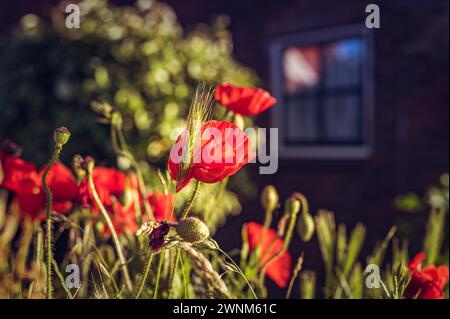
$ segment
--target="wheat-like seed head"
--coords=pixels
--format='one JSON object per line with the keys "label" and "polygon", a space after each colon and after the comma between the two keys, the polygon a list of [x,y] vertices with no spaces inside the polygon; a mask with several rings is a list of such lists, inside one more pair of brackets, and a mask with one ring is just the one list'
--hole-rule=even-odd
{"label": "wheat-like seed head", "polygon": [[201,132],[202,124],[210,119],[212,114],[212,104],[214,100],[214,92],[212,86],[206,86],[204,82],[202,82],[198,85],[192,100],[187,119],[187,137],[183,146],[185,157],[181,163],[177,180],[178,181],[182,180],[190,170],[193,161],[194,149],[197,143],[201,143]]}

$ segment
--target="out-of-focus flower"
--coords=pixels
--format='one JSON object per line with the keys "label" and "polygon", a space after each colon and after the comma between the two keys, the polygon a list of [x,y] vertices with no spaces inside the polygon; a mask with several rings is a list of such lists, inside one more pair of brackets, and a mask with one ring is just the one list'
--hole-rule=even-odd
{"label": "out-of-focus flower", "polygon": [[[261,266],[262,264],[281,250],[284,244],[283,240],[277,236],[275,231],[271,229],[264,230],[263,225],[255,222],[249,222],[247,225],[249,247],[250,251],[254,251],[260,246],[259,263]],[[266,270],[267,276],[275,282],[278,286],[282,288],[286,286],[290,280],[292,269],[292,258],[287,250],[268,263]]]}
{"label": "out-of-focus flower", "polygon": [[[95,188],[99,196],[100,200],[107,210],[113,205],[112,196],[119,198],[123,193],[125,189],[125,183],[126,177],[124,173],[114,168],[99,167],[95,167],[92,174]],[[94,214],[98,214],[98,208],[94,200],[91,192],[89,188],[87,178],[84,178],[81,182],[78,189],[78,200],[82,206],[90,207]]]}
{"label": "out-of-focus flower", "polygon": [[224,83],[217,86],[215,92],[215,97],[217,101],[230,110],[239,114],[246,116],[254,116],[259,114],[272,106],[276,103],[276,99],[269,94],[271,93],[259,88],[256,89],[248,87],[239,87],[228,83]]}
{"label": "out-of-focus flower", "polygon": [[[45,169],[45,165],[38,173],[34,164],[30,163],[11,155],[8,156],[3,153],[1,156],[2,168],[4,176],[1,186],[15,193],[13,201],[19,208],[22,214],[34,218],[44,218],[38,214],[45,208],[46,196],[42,184],[42,175]],[[52,210],[61,213],[65,213],[71,210],[73,206],[73,202],[77,197],[77,187],[75,179],[70,170],[60,162],[56,162],[51,168],[47,176],[47,181],[52,194]]]}
{"label": "out-of-focus flower", "polygon": [[174,194],[172,193],[165,194],[164,192],[152,192],[147,198],[152,208],[154,216],[157,221],[167,221],[172,223],[176,223],[176,218],[172,211],[174,206]]}
{"label": "out-of-focus flower", "polygon": [[0,166],[2,170],[3,179],[0,184],[0,186],[10,190],[10,191],[17,192],[21,187],[24,182],[29,179],[37,180],[38,176],[36,166],[32,163],[27,162],[17,157],[5,154],[0,152]]}
{"label": "out-of-focus flower", "polygon": [[[131,232],[133,235],[138,229],[135,217],[135,212],[133,203],[127,206],[123,206],[120,201],[114,199],[112,207],[112,221],[115,229],[118,234],[121,234],[127,231]],[[105,234],[109,235],[110,231],[106,229]]]}
{"label": "out-of-focus flower", "polygon": [[405,293],[406,298],[431,299],[440,299],[444,298],[444,288],[448,282],[449,274],[448,266],[442,265],[437,267],[434,265],[429,265],[423,268],[422,269],[422,264],[427,258],[423,252],[420,252],[409,262],[408,267],[411,273],[411,279]]}
{"label": "out-of-focus flower", "polygon": [[[117,234],[120,234],[127,230],[134,234],[138,228],[136,223],[135,204],[132,200],[124,205],[119,201],[125,191],[125,189],[131,185],[130,181],[123,172],[114,168],[98,167],[94,167],[92,174],[95,188],[100,200],[107,212],[110,216]],[[90,208],[93,215],[99,215],[99,208],[94,200],[92,192],[89,186],[87,177],[82,179],[78,188],[78,200],[81,205]],[[110,236],[110,230],[105,227],[101,232],[104,236]]]}
{"label": "out-of-focus flower", "polygon": [[174,146],[172,147],[168,162],[169,173],[173,179],[177,181],[177,192],[187,185],[192,178],[205,183],[213,183],[218,182],[236,173],[239,169],[250,161],[256,156],[255,152],[251,149],[251,142],[248,136],[234,124],[229,122],[212,120],[202,123],[200,134],[201,138],[196,138],[192,148],[192,156],[187,159],[183,157],[183,151],[187,152],[191,150],[184,150],[188,136],[187,130],[179,136]]}

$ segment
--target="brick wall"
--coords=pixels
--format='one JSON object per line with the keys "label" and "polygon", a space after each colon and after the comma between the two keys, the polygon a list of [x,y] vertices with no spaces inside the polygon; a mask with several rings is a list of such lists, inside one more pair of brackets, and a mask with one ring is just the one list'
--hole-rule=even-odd
{"label": "brick wall", "polygon": [[[278,173],[272,176],[254,175],[260,189],[267,183],[275,184],[284,198],[292,191],[300,191],[307,195],[313,209],[328,208],[334,211],[337,219],[351,226],[360,220],[368,225],[368,242],[365,249],[371,248],[374,241],[382,237],[400,215],[393,207],[392,202],[397,194],[413,191],[423,193],[427,186],[435,182],[441,173],[447,171],[449,158],[448,119],[448,1],[419,1],[397,0],[393,1],[376,1],[381,10],[381,28],[375,32],[374,41],[375,90],[375,144],[373,156],[368,160],[361,161],[303,160],[281,161]],[[225,14],[230,15],[235,57],[242,63],[255,69],[264,82],[266,87],[270,87],[269,60],[268,49],[270,41],[274,36],[295,32],[365,21],[365,6],[373,2],[353,0],[341,1],[318,0],[312,1],[290,0],[278,1],[240,0],[218,1],[194,0],[167,0],[173,7],[182,25],[189,28],[200,22],[208,22],[214,15]],[[242,222],[253,219],[262,220],[262,213],[257,203],[246,203],[243,214],[230,220],[226,230],[219,231],[218,236],[227,247],[235,247],[239,239],[239,228]],[[304,249],[307,255],[306,266],[316,267],[319,260],[317,243],[302,244],[297,242],[297,252]],[[263,126],[271,123],[269,114],[264,114],[259,120]]]}

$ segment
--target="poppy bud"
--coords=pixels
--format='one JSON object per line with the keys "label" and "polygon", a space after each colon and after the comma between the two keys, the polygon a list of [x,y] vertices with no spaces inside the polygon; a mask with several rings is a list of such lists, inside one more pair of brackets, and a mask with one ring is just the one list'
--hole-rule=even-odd
{"label": "poppy bud", "polygon": [[95,164],[95,160],[90,156],[86,156],[85,159],[86,170],[89,172],[92,172],[94,168]]}
{"label": "poppy bud", "polygon": [[234,117],[234,121],[235,125],[241,129],[242,130],[244,130],[245,126],[245,124],[244,120],[242,116],[238,114],[235,114]]}
{"label": "poppy bud", "polygon": [[122,126],[123,121],[120,113],[116,111],[111,113],[111,125],[116,127],[120,129]]}
{"label": "poppy bud", "polygon": [[191,217],[180,220],[176,227],[176,231],[181,238],[186,241],[192,243],[199,243],[203,241],[209,237],[210,233],[208,228],[206,224],[197,218]]}
{"label": "poppy bud", "polygon": [[300,208],[300,201],[294,197],[291,197],[287,199],[285,203],[285,211],[286,213],[291,215],[295,215],[299,212]]}
{"label": "poppy bud", "polygon": [[15,143],[8,139],[6,139],[3,143],[1,149],[0,147],[0,152],[2,152],[8,155],[14,156],[16,157],[20,157],[23,149]]}
{"label": "poppy bud", "polygon": [[261,194],[261,204],[263,208],[267,211],[274,211],[278,205],[279,199],[279,197],[275,187],[272,185],[267,185],[263,190]]}
{"label": "poppy bud", "polygon": [[315,227],[314,220],[312,216],[308,213],[304,212],[302,212],[299,217],[297,226],[298,232],[302,241],[307,242],[310,240],[314,233]]}
{"label": "poppy bud", "polygon": [[73,156],[72,161],[72,167],[78,180],[80,180],[85,177],[86,173],[84,165],[84,160],[82,156],[78,154],[77,154]]}
{"label": "poppy bud", "polygon": [[54,130],[54,140],[55,144],[63,145],[66,144],[69,139],[70,135],[71,135],[68,129],[67,128],[62,126],[63,127],[59,127]]}

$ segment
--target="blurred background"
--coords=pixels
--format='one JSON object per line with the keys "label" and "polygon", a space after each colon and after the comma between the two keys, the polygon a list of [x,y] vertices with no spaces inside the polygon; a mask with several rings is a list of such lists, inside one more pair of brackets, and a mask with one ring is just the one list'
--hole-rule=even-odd
{"label": "blurred background", "polygon": [[[182,0],[152,1],[144,0],[82,1],[81,29],[67,29],[64,25],[66,2],[51,0],[17,1],[0,3],[0,142],[8,137],[24,147],[24,158],[43,164],[50,153],[50,133],[55,126],[66,125],[72,132],[71,142],[65,149],[63,160],[68,163],[75,153],[91,154],[107,165],[115,165],[115,158],[109,143],[107,127],[99,124],[89,106],[91,100],[109,101],[125,114],[125,128],[139,160],[163,168],[170,144],[169,135],[172,129],[183,125],[189,100],[199,79],[215,84],[225,81],[240,85],[260,86],[269,90],[278,100],[277,105],[254,120],[261,127],[279,127],[279,169],[275,175],[259,175],[256,165],[251,165],[230,184],[238,194],[242,205],[242,214],[227,219],[227,226],[217,230],[217,240],[228,250],[239,247],[241,226],[244,221],[264,220],[258,193],[267,184],[275,184],[283,200],[295,190],[304,193],[309,200],[313,212],[320,208],[334,210],[337,220],[351,227],[360,221],[367,225],[367,250],[395,223],[399,224],[399,235],[411,238],[411,252],[419,250],[426,217],[418,205],[406,210],[399,209],[399,195],[414,193],[421,197],[449,168],[449,117],[448,0],[413,1],[401,0],[378,1],[381,21],[379,29],[366,29],[366,6],[374,1],[285,0],[273,1],[252,0],[240,1]],[[316,241],[306,244],[298,242],[291,246],[294,257],[304,250],[306,267],[321,262]]]}

